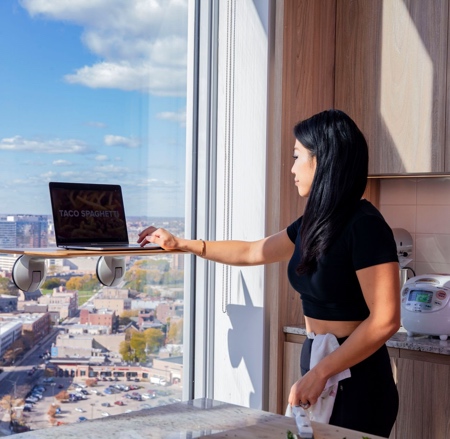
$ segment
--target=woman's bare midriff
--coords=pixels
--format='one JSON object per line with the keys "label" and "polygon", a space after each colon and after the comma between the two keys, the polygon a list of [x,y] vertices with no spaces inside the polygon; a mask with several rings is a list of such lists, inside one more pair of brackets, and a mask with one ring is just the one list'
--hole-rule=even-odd
{"label": "woman's bare midriff", "polygon": [[338,338],[340,338],[348,336],[360,325],[361,321],[328,321],[315,319],[305,316],[305,321],[307,332],[312,332],[316,334],[325,334],[329,333],[334,334]]}

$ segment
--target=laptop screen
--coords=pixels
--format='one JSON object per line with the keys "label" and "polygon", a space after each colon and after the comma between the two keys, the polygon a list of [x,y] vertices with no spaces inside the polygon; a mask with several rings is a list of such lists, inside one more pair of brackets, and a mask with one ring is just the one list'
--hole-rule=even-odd
{"label": "laptop screen", "polygon": [[57,246],[82,244],[83,245],[107,243],[113,243],[124,244],[128,243],[128,238],[126,220],[121,188],[119,185],[96,184],[64,183],[52,182],[49,184],[56,241]]}

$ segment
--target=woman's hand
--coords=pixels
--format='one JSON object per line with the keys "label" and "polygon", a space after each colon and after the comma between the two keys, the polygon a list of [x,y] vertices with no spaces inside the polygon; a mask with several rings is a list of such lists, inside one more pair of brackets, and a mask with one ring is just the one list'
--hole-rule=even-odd
{"label": "woman's hand", "polygon": [[148,243],[153,243],[158,245],[165,250],[175,250],[179,248],[179,243],[177,238],[166,230],[161,228],[157,228],[153,226],[150,226],[143,230],[138,236],[137,242],[143,247]]}
{"label": "woman's hand", "polygon": [[318,376],[313,369],[312,369],[292,385],[288,401],[291,406],[301,406],[306,409],[315,404],[323,391],[327,380]]}

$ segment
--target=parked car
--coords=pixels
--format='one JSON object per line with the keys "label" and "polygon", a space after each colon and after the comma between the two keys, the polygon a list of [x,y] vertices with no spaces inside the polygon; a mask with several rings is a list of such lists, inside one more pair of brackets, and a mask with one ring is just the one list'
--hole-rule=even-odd
{"label": "parked car", "polygon": [[78,422],[83,422],[88,420],[86,417],[82,416],[81,415],[78,419]]}
{"label": "parked car", "polygon": [[119,400],[118,400],[113,403],[120,406],[124,406],[125,405],[123,401]]}
{"label": "parked car", "polygon": [[101,415],[105,417],[110,416],[109,413],[105,412],[102,412]]}
{"label": "parked car", "polygon": [[81,407],[77,407],[76,406],[75,411],[81,412],[82,413],[86,411],[81,408]]}
{"label": "parked car", "polygon": [[111,406],[109,402],[105,402],[101,404],[102,406],[106,407],[110,407]]}

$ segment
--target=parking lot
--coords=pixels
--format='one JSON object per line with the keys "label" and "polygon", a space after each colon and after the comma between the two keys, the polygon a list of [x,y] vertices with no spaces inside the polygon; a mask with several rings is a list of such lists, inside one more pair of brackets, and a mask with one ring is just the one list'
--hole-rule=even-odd
{"label": "parking lot", "polygon": [[[52,425],[48,413],[53,403],[60,407],[60,413],[53,418],[58,425],[69,423],[82,422],[97,418],[111,416],[131,411],[143,410],[180,401],[182,389],[178,384],[165,387],[156,386],[146,382],[122,381],[99,381],[95,387],[84,387],[85,399],[69,402],[59,402],[54,396],[65,389],[72,394],[82,394],[79,384],[84,385],[85,380],[79,379],[74,380],[70,378],[54,378],[53,383],[44,383],[45,390],[40,401],[33,404],[30,412],[24,412],[23,416],[26,422],[33,430],[47,428]],[[115,385],[130,386],[137,386],[137,389],[122,390],[114,389],[111,394],[105,393],[105,389]]]}

